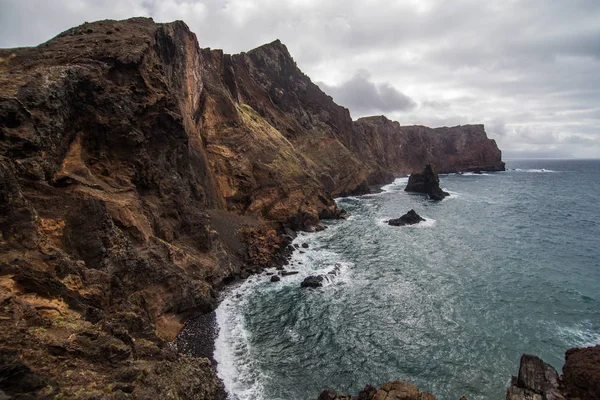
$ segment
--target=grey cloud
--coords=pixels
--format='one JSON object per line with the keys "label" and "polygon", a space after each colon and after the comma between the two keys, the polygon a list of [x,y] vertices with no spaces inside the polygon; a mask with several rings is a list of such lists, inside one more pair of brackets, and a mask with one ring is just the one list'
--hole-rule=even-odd
{"label": "grey cloud", "polygon": [[339,85],[328,85],[324,83],[319,83],[321,89],[332,96],[336,102],[347,107],[352,111],[354,117],[358,117],[375,113],[384,112],[393,112],[409,110],[415,107],[416,103],[412,99],[401,92],[388,83],[374,83],[369,72],[365,70],[360,70],[352,78]]}
{"label": "grey cloud", "polygon": [[428,100],[423,100],[420,104],[420,106],[425,108],[440,109],[446,109],[450,108],[450,103],[446,101]]}
{"label": "grey cloud", "polygon": [[[444,0],[403,2],[347,0],[278,2],[269,0],[93,0],[2,0],[0,4],[0,47],[35,45],[74,25],[98,19],[147,15],[160,22],[183,19],[197,35],[201,46],[223,49],[231,53],[244,51],[279,38],[285,43],[301,68],[340,104],[348,107],[354,117],[375,113],[385,113],[404,124],[450,125],[484,122],[490,135],[495,137],[501,148],[528,151],[537,145],[536,151],[550,151],[549,146],[566,146],[571,154],[600,157],[600,81],[597,77],[600,66],[600,3],[596,0],[574,0],[566,2],[535,0],[502,2],[454,1],[450,7]],[[371,71],[371,77],[355,74],[360,69]],[[526,134],[517,134],[516,128],[528,129]],[[572,135],[571,141],[560,141]]]}
{"label": "grey cloud", "polygon": [[485,128],[488,135],[488,136],[493,137],[503,136],[507,133],[506,128],[506,126],[504,120],[500,119],[494,119],[485,123]]}

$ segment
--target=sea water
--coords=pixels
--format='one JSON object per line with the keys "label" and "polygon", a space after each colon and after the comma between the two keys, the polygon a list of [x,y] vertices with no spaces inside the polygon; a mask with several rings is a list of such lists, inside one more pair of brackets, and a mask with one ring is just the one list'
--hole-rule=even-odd
{"label": "sea water", "polygon": [[[318,233],[300,234],[294,243],[310,245],[295,252],[288,269],[299,271],[297,275],[282,277],[281,282],[271,283],[267,275],[255,275],[229,292],[217,310],[219,329],[215,353],[218,371],[232,400],[259,399],[315,399],[325,387],[354,395],[367,384],[377,385],[396,379],[407,380],[443,399],[454,400],[465,394],[470,399],[503,399],[511,376],[517,373],[521,353],[536,354],[560,370],[566,348],[600,344],[600,206],[600,160],[508,160],[506,172],[440,176],[441,186],[452,195],[440,202],[429,201],[425,195],[403,192],[408,178],[400,178],[377,194],[337,199],[338,205],[349,212],[349,219],[327,222],[328,229]],[[391,227],[384,222],[414,208],[426,221],[411,227]],[[299,284],[307,275],[325,274],[328,278],[321,289],[302,289]]]}

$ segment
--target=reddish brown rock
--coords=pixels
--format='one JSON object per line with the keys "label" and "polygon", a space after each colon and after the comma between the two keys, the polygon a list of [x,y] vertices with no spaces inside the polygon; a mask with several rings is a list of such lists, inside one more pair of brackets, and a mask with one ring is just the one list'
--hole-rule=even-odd
{"label": "reddish brown rock", "polygon": [[600,344],[593,347],[569,349],[565,355],[565,363],[563,367],[562,389],[569,398],[577,398],[584,400],[600,399]]}
{"label": "reddish brown rock", "polygon": [[[376,129],[356,128],[346,108],[337,105],[298,69],[284,45],[277,41],[240,55],[230,56],[218,50],[200,49],[196,37],[182,21],[160,25],[144,17],[121,21],[101,21],[72,28],[36,48],[0,49],[0,318],[10,323],[0,324],[1,351],[17,351],[20,362],[12,370],[40,384],[30,385],[30,397],[76,397],[83,389],[88,397],[215,398],[222,388],[207,359],[183,360],[166,344],[176,336],[189,316],[214,309],[217,289],[236,276],[242,278],[284,259],[290,239],[280,236],[285,227],[310,231],[322,229],[319,219],[343,217],[332,196],[368,192],[369,178],[388,179],[392,172],[408,171],[411,165],[399,161],[404,157],[420,157],[422,145],[414,142],[412,130],[401,134],[405,139],[391,139]],[[488,160],[483,128],[471,134],[449,134],[443,168],[472,164],[480,170]],[[403,143],[408,145],[391,151],[387,160],[377,150]],[[373,144],[364,142],[373,135]]]}
{"label": "reddish brown rock", "polygon": [[383,116],[361,118],[354,122],[353,133],[349,146],[355,151],[359,151],[369,167],[372,179],[400,172],[405,173],[420,172],[423,165],[432,163],[436,165],[439,173],[445,173],[467,171],[504,171],[504,163],[501,159],[501,153],[494,140],[487,138],[483,125],[466,125],[453,127],[431,128],[420,126],[401,126],[397,121],[391,121]]}

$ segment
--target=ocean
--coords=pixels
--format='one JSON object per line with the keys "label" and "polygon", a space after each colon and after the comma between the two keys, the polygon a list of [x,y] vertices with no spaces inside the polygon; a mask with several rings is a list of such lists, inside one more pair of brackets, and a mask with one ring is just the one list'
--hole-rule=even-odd
{"label": "ocean", "polygon": [[[423,195],[403,192],[408,178],[399,178],[376,194],[337,199],[338,205],[349,212],[348,220],[327,221],[328,228],[320,233],[301,233],[294,243],[309,245],[296,251],[287,269],[299,271],[297,275],[282,277],[280,282],[271,283],[265,274],[254,276],[228,291],[216,312],[220,330],[215,345],[217,368],[231,400],[259,399],[272,400],[316,399],[324,387],[354,395],[367,384],[377,385],[396,379],[409,381],[443,400],[456,400],[464,394],[470,399],[504,399],[511,375],[517,375],[521,353],[536,354],[560,371],[567,348],[600,344],[600,231],[598,198],[600,194],[600,160],[508,160],[506,172],[440,176],[441,187],[452,194],[441,202],[432,202]],[[427,220],[411,227],[389,227],[384,221],[403,215],[412,208]],[[299,284],[307,275],[326,274],[329,279],[321,289],[302,289]]]}

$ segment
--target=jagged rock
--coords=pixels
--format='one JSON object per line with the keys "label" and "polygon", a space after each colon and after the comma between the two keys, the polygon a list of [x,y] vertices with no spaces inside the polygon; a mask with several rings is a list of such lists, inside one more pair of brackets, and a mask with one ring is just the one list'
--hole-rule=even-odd
{"label": "jagged rock", "polygon": [[425,220],[412,209],[404,215],[399,218],[390,220],[388,222],[389,225],[394,226],[400,226],[411,225],[416,224]]}
{"label": "jagged rock", "polygon": [[536,356],[524,354],[521,358],[518,377],[512,377],[510,386],[506,395],[506,400],[527,400],[531,399],[538,400],[564,400],[565,398],[561,393],[559,389],[559,379],[558,374],[554,368]]}
{"label": "jagged rock", "polygon": [[315,275],[317,276],[309,276],[304,279],[301,283],[301,287],[304,288],[314,288],[321,287],[323,284],[324,277],[320,275]]}
{"label": "jagged rock", "polygon": [[333,400],[337,399],[337,392],[333,390],[329,389],[325,389],[319,396],[317,400]]}
{"label": "jagged rock", "polygon": [[600,344],[593,347],[581,348],[575,348],[567,350],[565,357],[565,363],[563,367],[562,388],[567,396],[584,400],[600,399]]}
{"label": "jagged rock", "polygon": [[449,194],[441,189],[439,185],[439,176],[435,173],[431,164],[427,164],[422,173],[414,173],[410,175],[408,183],[404,191],[412,192],[425,193],[429,195],[430,199],[438,201],[449,195]]}

